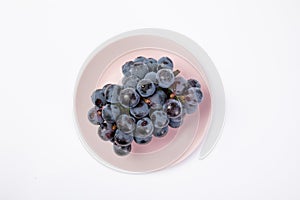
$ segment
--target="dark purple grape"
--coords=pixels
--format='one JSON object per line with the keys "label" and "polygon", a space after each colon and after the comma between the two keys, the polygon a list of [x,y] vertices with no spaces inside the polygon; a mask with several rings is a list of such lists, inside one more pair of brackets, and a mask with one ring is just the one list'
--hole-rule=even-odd
{"label": "dark purple grape", "polygon": [[102,110],[102,118],[109,123],[114,123],[119,115],[121,114],[120,108],[116,105],[110,104],[108,104],[104,106]]}
{"label": "dark purple grape", "polygon": [[141,79],[143,79],[145,75],[149,72],[148,67],[145,63],[141,62],[134,62],[133,66],[131,67],[129,71],[130,73],[130,75],[132,75],[136,76]]}
{"label": "dark purple grape", "polygon": [[117,128],[121,131],[125,133],[130,133],[134,131],[135,127],[135,119],[132,117],[126,114],[123,114],[119,116],[116,122]]}
{"label": "dark purple grape", "polygon": [[173,63],[171,59],[167,57],[162,57],[158,60],[157,64],[158,62],[158,70],[163,69],[168,69],[173,70]]}
{"label": "dark purple grape", "polygon": [[131,61],[129,61],[125,63],[122,67],[122,72],[124,76],[130,76],[131,75],[130,70],[134,63]]}
{"label": "dark purple grape", "polygon": [[148,115],[149,113],[149,107],[144,101],[140,101],[135,107],[130,109],[130,113],[134,118],[139,119],[140,119]]}
{"label": "dark purple grape", "polygon": [[134,139],[135,143],[140,144],[148,144],[152,139],[152,135],[149,136],[144,138],[142,138],[134,137]]}
{"label": "dark purple grape", "polygon": [[169,125],[170,127],[175,128],[179,128],[182,124],[183,121],[172,121],[170,118]]}
{"label": "dark purple grape", "polygon": [[180,102],[174,99],[168,99],[163,106],[163,109],[167,114],[169,118],[175,118],[181,115],[182,113],[182,106]]}
{"label": "dark purple grape", "polygon": [[109,141],[107,140],[113,141],[114,139],[115,131],[114,126],[116,125],[108,123],[103,122],[105,123],[101,123],[98,129],[98,133],[99,137],[105,141]]}
{"label": "dark purple grape", "polygon": [[154,94],[156,90],[156,86],[155,85],[151,80],[147,79],[143,79],[139,81],[136,88],[139,94],[143,97],[148,97]]}
{"label": "dark purple grape", "polygon": [[137,122],[136,127],[136,129],[134,133],[134,136],[138,138],[145,138],[151,135],[154,129],[153,123],[152,122],[149,118],[145,117],[141,119]]}
{"label": "dark purple grape", "polygon": [[117,145],[122,146],[126,146],[132,143],[133,139],[133,135],[131,134],[125,133],[121,131],[118,128],[115,133],[114,140]]}
{"label": "dark purple grape", "polygon": [[199,82],[197,80],[193,79],[189,79],[188,82],[188,83],[190,87],[194,87],[201,88],[201,86]]}
{"label": "dark purple grape", "polygon": [[147,104],[153,109],[161,109],[163,104],[164,104],[167,98],[167,96],[164,91],[160,90],[158,90],[150,97],[148,97],[146,101],[148,102]]}
{"label": "dark purple grape", "polygon": [[138,104],[140,100],[140,96],[138,94],[135,89],[131,88],[126,88],[122,90],[121,91],[119,95],[119,101],[121,104],[123,106],[127,108],[129,107],[131,107],[129,108],[134,107]]}
{"label": "dark purple grape", "polygon": [[148,59],[142,56],[139,56],[135,58],[133,62],[137,63],[138,62],[146,62],[147,60]]}
{"label": "dark purple grape", "polygon": [[136,76],[130,75],[132,76],[125,76],[122,80],[123,88],[133,88],[135,89],[137,85],[140,80],[137,76]]}
{"label": "dark purple grape", "polygon": [[131,151],[132,147],[131,144],[130,144],[126,146],[121,146],[116,143],[114,143],[113,148],[113,149],[116,154],[120,156],[124,156],[128,155]]}
{"label": "dark purple grape", "polygon": [[168,126],[167,126],[163,128],[155,128],[153,132],[153,136],[158,137],[164,137],[168,132]]}
{"label": "dark purple grape", "polygon": [[197,88],[195,89],[196,93],[197,101],[199,103],[201,103],[203,99],[203,94],[201,90],[199,89],[201,88]]}
{"label": "dark purple grape", "polygon": [[157,72],[156,77],[157,81],[159,86],[163,88],[168,88],[173,84],[174,80],[174,75],[172,70],[168,69],[161,69]]}
{"label": "dark purple grape", "polygon": [[184,95],[184,99],[185,103],[193,105],[196,105],[202,101],[203,97],[203,95],[200,89],[201,88],[194,87],[192,87],[190,88],[186,91]]}
{"label": "dark purple grape", "polygon": [[197,111],[198,107],[198,104],[194,105],[186,103],[183,104],[183,109],[186,114],[191,114]]}
{"label": "dark purple grape", "polygon": [[158,83],[157,79],[156,78],[156,72],[150,72],[146,74],[144,78],[144,79],[148,79],[152,81],[153,83],[157,85]]}
{"label": "dark purple grape", "polygon": [[156,60],[152,58],[148,58],[145,62],[146,65],[148,66],[149,72],[157,72],[157,69],[158,65]]}
{"label": "dark purple grape", "polygon": [[176,76],[174,80],[174,82],[170,87],[171,91],[176,95],[182,95],[188,87],[189,86],[187,80],[181,76]]}
{"label": "dark purple grape", "polygon": [[154,111],[151,115],[150,118],[152,121],[155,128],[163,128],[167,126],[168,126],[169,120],[169,119],[166,112],[159,110]]}
{"label": "dark purple grape", "polygon": [[103,121],[103,119],[101,115],[101,110],[97,107],[96,106],[92,108],[88,111],[88,119],[92,124],[96,125],[100,125]]}
{"label": "dark purple grape", "polygon": [[121,89],[121,86],[113,84],[110,85],[106,88],[105,93],[106,101],[110,103],[118,103],[118,97],[120,93]]}
{"label": "dark purple grape", "polygon": [[179,122],[183,120],[185,115],[185,113],[181,113],[183,114],[175,118],[169,119],[172,120],[174,122]]}
{"label": "dark purple grape", "polygon": [[169,124],[169,126],[173,128],[177,128],[181,126],[183,122],[184,116],[184,114],[181,115],[176,118],[174,118],[170,119]]}
{"label": "dark purple grape", "polygon": [[106,88],[110,86],[112,84],[107,84],[103,86],[102,90],[105,92]]}
{"label": "dark purple grape", "polygon": [[106,92],[102,89],[98,89],[96,90],[92,93],[91,97],[93,104],[99,107],[101,107],[106,104],[106,98],[104,92]]}

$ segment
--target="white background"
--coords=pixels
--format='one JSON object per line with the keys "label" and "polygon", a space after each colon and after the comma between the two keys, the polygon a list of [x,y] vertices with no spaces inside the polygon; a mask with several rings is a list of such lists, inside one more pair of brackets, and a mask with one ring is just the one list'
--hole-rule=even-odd
{"label": "white background", "polygon": [[[137,1],[46,1],[30,0],[8,1],[1,0],[0,5],[0,173],[0,199],[44,200],[63,199],[144,199],[194,199],[217,200],[221,199],[238,200],[256,199],[269,200],[293,200],[300,199],[300,97],[299,93],[300,81],[300,2],[296,0],[260,0],[242,1],[238,0],[182,1],[165,1],[161,0]],[[198,161],[196,155],[176,167],[148,175],[129,175],[113,171],[96,162],[85,150],[78,139],[73,121],[72,101],[75,81],[82,64],[90,53],[102,42],[119,33],[134,29],[149,27],[171,29],[191,38],[203,47],[215,63],[224,83],[227,101],[227,115],[222,137],[215,149],[205,160]]]}

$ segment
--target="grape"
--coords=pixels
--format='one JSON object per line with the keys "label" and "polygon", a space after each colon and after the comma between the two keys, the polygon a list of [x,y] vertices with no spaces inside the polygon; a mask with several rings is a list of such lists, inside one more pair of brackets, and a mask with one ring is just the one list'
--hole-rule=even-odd
{"label": "grape", "polygon": [[196,105],[202,101],[203,95],[200,89],[201,88],[194,87],[189,88],[185,93],[184,96],[184,100],[187,104]]}
{"label": "grape", "polygon": [[152,139],[152,135],[149,136],[144,138],[141,138],[136,137],[132,138],[134,139],[135,143],[140,144],[148,144]]}
{"label": "grape", "polygon": [[201,90],[199,89],[201,88],[195,88],[196,95],[198,104],[202,102],[203,98],[203,94]]}
{"label": "grape", "polygon": [[157,72],[156,76],[157,82],[158,80],[158,85],[163,88],[168,88],[173,84],[174,80],[174,75],[172,71],[173,70],[167,69],[161,69]]}
{"label": "grape", "polygon": [[113,127],[114,127],[114,125],[109,123],[107,123],[103,122],[105,123],[101,123],[98,129],[98,133],[99,137],[105,141],[109,141],[107,140],[113,141],[114,139],[115,131]]}
{"label": "grape", "polygon": [[189,86],[192,87],[196,87],[201,88],[201,86],[199,82],[197,80],[193,79],[189,79],[188,82]]}
{"label": "grape", "polygon": [[198,108],[198,104],[194,105],[188,104],[189,103],[184,103],[183,106],[184,112],[188,114],[191,114],[195,112]]}
{"label": "grape", "polygon": [[108,104],[104,106],[102,110],[102,118],[109,123],[114,123],[119,115],[120,115],[121,112],[119,107],[116,105],[110,104]]}
{"label": "grape", "polygon": [[174,119],[170,119],[169,124],[170,127],[174,128],[178,128],[182,125],[183,121],[184,120],[176,121],[172,120]]}
{"label": "grape", "polygon": [[162,110],[162,107],[161,107],[158,109],[154,109],[150,107],[149,112],[149,116],[151,116],[153,112],[160,110]]}
{"label": "grape", "polygon": [[124,76],[130,76],[131,72],[130,74],[130,70],[134,63],[131,61],[129,61],[125,63],[122,67],[122,72]]}
{"label": "grape", "polygon": [[121,86],[113,84],[110,85],[106,88],[105,93],[106,101],[110,103],[118,103],[118,97],[121,90]]}
{"label": "grape", "polygon": [[98,89],[96,90],[92,93],[91,97],[93,104],[94,104],[99,107],[101,107],[106,104],[106,100],[105,96],[104,91],[103,89]]}
{"label": "grape", "polygon": [[158,65],[156,60],[152,58],[148,58],[145,62],[146,66],[147,65],[150,72],[157,72],[157,69]]}
{"label": "grape", "polygon": [[153,95],[146,100],[153,110],[154,109],[161,109],[163,104],[164,104],[167,98],[167,96],[164,91],[160,90],[158,90],[153,94],[155,95]]}
{"label": "grape", "polygon": [[163,128],[167,126],[169,122],[169,120],[166,112],[158,110],[154,111],[151,115],[150,118],[152,121],[155,128]]}
{"label": "grape", "polygon": [[118,129],[117,128],[114,138],[115,143],[120,146],[126,146],[132,143],[133,139],[133,135],[132,134],[128,134],[123,132]]}
{"label": "grape", "polygon": [[104,92],[105,93],[106,88],[110,86],[112,84],[108,84],[104,85],[102,89]]}
{"label": "grape", "polygon": [[140,80],[137,76],[130,75],[132,76],[124,76],[124,78],[122,80],[123,88],[130,88],[128,87],[133,88],[135,89],[137,84]]}
{"label": "grape", "polygon": [[137,119],[140,119],[148,115],[149,113],[149,107],[144,101],[140,101],[135,107],[130,109],[130,114]]}
{"label": "grape", "polygon": [[181,115],[175,118],[171,118],[170,120],[172,120],[174,122],[179,122],[183,120],[185,115],[185,113],[182,113]]}
{"label": "grape", "polygon": [[116,122],[117,126],[119,130],[125,133],[130,133],[134,131],[135,127],[135,119],[132,117],[126,114],[123,114],[119,116]]}
{"label": "grape", "polygon": [[171,118],[169,122],[169,126],[173,128],[177,128],[181,126],[183,122],[184,116],[184,114],[181,115],[175,118]]}
{"label": "grape", "polygon": [[103,121],[103,119],[101,115],[101,110],[97,107],[96,106],[92,108],[88,111],[88,119],[92,124],[96,125],[100,125]]}
{"label": "grape", "polygon": [[145,75],[149,72],[148,68],[146,64],[142,62],[134,62],[133,66],[131,67],[129,71],[130,73],[130,75],[132,75],[136,76],[141,79],[143,79]]}
{"label": "grape", "polygon": [[173,70],[173,63],[171,59],[167,57],[163,57],[159,59],[158,62],[158,70],[163,69],[168,69]]}
{"label": "grape", "polygon": [[156,78],[156,72],[150,72],[146,74],[144,78],[144,79],[148,79],[152,81],[154,84],[158,84],[158,82]]}
{"label": "grape", "polygon": [[138,138],[145,138],[151,135],[154,129],[153,125],[150,119],[146,117],[145,117],[141,119],[137,122],[136,127],[136,132],[135,130],[134,136]]}
{"label": "grape", "polygon": [[153,132],[153,136],[158,137],[164,137],[168,132],[168,126],[167,126],[163,128],[155,128]]}
{"label": "grape", "polygon": [[127,108],[130,107],[130,108],[135,106],[139,103],[140,97],[136,91],[134,90],[136,89],[130,88],[126,88],[122,90],[121,91],[119,95],[119,101],[121,104],[123,106]]}
{"label": "grape", "polygon": [[142,56],[138,56],[138,57],[134,59],[134,61],[135,63],[140,62],[146,62],[147,60],[148,59]]}
{"label": "grape", "polygon": [[138,93],[143,97],[148,97],[155,93],[156,88],[154,84],[151,80],[147,79],[143,79],[139,81],[136,88],[137,88]]}
{"label": "grape", "polygon": [[175,76],[174,82],[171,86],[170,88],[175,95],[180,95],[184,93],[184,92],[188,87],[189,86],[187,80],[181,76],[177,76],[176,78]]}
{"label": "grape", "polygon": [[128,155],[131,151],[132,147],[131,148],[131,144],[130,144],[126,146],[121,146],[116,143],[114,143],[113,148],[113,149],[116,154],[120,156],[124,156]]}
{"label": "grape", "polygon": [[182,104],[178,101],[174,99],[168,99],[163,106],[163,109],[167,114],[169,118],[175,118],[181,115],[182,113]]}

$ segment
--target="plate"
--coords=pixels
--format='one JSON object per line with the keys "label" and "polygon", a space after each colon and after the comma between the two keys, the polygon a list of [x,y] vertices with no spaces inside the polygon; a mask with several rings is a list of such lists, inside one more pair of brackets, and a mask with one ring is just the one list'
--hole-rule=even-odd
{"label": "plate", "polygon": [[[198,45],[184,36],[174,32],[160,29],[141,29],[121,34],[109,40],[96,49],[89,57],[84,64],[78,76],[75,89],[74,102],[74,110],[76,123],[80,139],[90,154],[99,162],[109,167],[123,172],[138,173],[144,173],[160,170],[178,163],[182,161],[197,149],[201,147],[201,151],[209,152],[217,141],[223,122],[224,116],[221,109],[217,106],[218,110],[221,110],[221,114],[215,115],[213,111],[215,107],[213,102],[215,94],[220,96],[220,92],[215,91],[224,91],[219,75],[216,71],[214,66],[208,57]],[[204,97],[203,101],[199,105],[198,111],[185,117],[183,125],[177,129],[170,128],[168,134],[162,138],[153,138],[151,142],[145,145],[132,144],[132,152],[127,156],[122,157],[118,156],[113,152],[112,143],[103,141],[97,135],[97,126],[92,125],[87,119],[87,111],[93,106],[90,97],[93,91],[98,88],[102,88],[106,83],[120,83],[122,76],[121,67],[127,60],[132,60],[138,56],[151,57],[157,59],[164,56],[171,58],[174,64],[174,70],[180,70],[180,74],[187,79],[192,78],[199,80]],[[219,79],[211,83],[211,67],[214,71],[213,76]],[[213,123],[216,116],[222,123]],[[198,54],[200,49],[202,54]],[[225,100],[222,102],[219,104],[224,104]],[[205,69],[210,66],[209,70]]]}

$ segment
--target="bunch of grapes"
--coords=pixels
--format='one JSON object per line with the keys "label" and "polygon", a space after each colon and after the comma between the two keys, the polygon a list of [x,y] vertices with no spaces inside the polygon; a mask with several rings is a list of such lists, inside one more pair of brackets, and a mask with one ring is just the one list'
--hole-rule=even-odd
{"label": "bunch of grapes", "polygon": [[122,85],[112,84],[106,84],[102,89],[98,89],[94,91],[91,97],[94,106],[88,112],[88,119],[92,124],[99,125],[98,134],[101,139],[112,142],[114,151],[118,155],[122,156],[127,155],[131,152],[131,144],[133,141],[138,144],[148,144],[152,139],[152,137],[164,137],[168,132],[169,127],[173,128],[177,128],[181,126],[183,122],[185,114],[190,114],[196,111],[203,98],[200,85],[198,81],[194,79],[186,79],[179,75],[179,70],[173,71],[173,63],[171,59],[167,57],[161,57],[158,61],[152,58],[147,58],[140,56],[131,61],[126,62],[122,67],[123,78]]}

